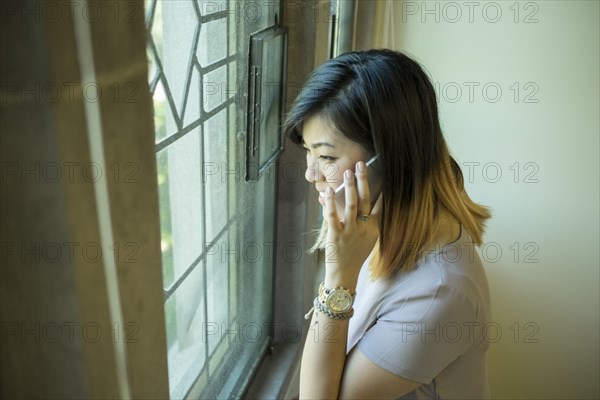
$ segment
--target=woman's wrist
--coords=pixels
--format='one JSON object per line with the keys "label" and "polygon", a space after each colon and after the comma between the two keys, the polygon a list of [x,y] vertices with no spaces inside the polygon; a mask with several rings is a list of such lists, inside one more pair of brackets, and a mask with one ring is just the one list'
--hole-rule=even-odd
{"label": "woman's wrist", "polygon": [[358,276],[351,275],[347,273],[333,272],[326,271],[324,280],[324,284],[326,288],[335,288],[340,286],[353,292],[356,290]]}

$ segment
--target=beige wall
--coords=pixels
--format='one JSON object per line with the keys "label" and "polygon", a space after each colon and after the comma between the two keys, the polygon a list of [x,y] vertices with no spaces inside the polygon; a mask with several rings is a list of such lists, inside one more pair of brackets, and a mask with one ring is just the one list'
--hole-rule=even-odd
{"label": "beige wall", "polygon": [[467,177],[467,190],[476,200],[493,208],[493,218],[487,231],[484,258],[493,296],[495,326],[487,332],[492,339],[497,335],[494,328],[499,327],[501,332],[491,350],[489,360],[492,395],[498,399],[599,398],[599,254],[599,3],[595,1],[553,1],[511,2],[414,2],[392,1],[393,9],[384,10],[388,2],[380,1],[375,46],[393,47],[408,52],[425,65],[438,87],[443,128],[450,146]]}

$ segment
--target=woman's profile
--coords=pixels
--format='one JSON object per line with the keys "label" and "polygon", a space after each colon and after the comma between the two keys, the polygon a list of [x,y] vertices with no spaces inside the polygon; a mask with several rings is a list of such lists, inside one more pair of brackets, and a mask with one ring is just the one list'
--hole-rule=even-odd
{"label": "woman's profile", "polygon": [[[486,208],[473,202],[465,191],[460,167],[451,156],[440,127],[435,91],[427,75],[417,63],[403,53],[387,50],[370,50],[344,54],[323,64],[313,72],[293,104],[284,126],[287,136],[305,149],[307,160],[306,179],[316,187],[315,198],[322,204],[324,224],[315,247],[325,251],[325,277],[315,297],[309,332],[303,352],[300,379],[300,398],[389,398],[436,399],[441,398],[480,399],[489,398],[486,364],[487,342],[484,329],[491,319],[489,292],[486,276],[474,245],[481,245],[485,222],[491,215]],[[376,156],[381,189],[376,201],[371,202],[365,162]],[[335,200],[333,191],[344,183],[343,210]]]}

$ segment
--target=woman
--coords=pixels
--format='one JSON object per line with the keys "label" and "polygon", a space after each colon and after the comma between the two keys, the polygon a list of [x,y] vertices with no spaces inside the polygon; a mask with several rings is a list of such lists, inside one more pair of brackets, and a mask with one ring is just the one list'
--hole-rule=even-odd
{"label": "woman", "polygon": [[[387,50],[346,53],[325,63],[313,73],[293,104],[284,128],[288,137],[305,149],[308,167],[305,178],[316,186],[323,209],[324,225],[316,247],[325,250],[325,278],[316,295],[310,328],[303,352],[300,381],[300,398],[408,398],[413,399],[466,398],[481,399],[489,397],[485,359],[488,343],[485,337],[485,328],[490,319],[489,289],[481,261],[472,246],[481,244],[485,220],[491,216],[487,209],[473,202],[464,191],[462,174],[458,165],[450,155],[439,125],[435,92],[427,76],[419,65],[404,54]],[[381,194],[371,203],[365,161],[376,155],[381,182]],[[333,192],[343,182],[345,186],[345,206],[339,210]]]}

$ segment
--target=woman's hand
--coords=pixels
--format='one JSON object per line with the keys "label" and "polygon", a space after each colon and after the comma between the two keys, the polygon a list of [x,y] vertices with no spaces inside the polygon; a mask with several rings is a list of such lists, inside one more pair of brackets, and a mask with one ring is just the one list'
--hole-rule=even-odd
{"label": "woman's hand", "polygon": [[344,172],[345,195],[345,208],[342,219],[337,211],[332,187],[327,188],[324,211],[324,218],[327,222],[328,228],[325,250],[325,264],[326,268],[325,281],[325,286],[330,288],[341,286],[350,289],[355,289],[358,276],[361,267],[373,249],[379,235],[379,218],[382,200],[381,194],[371,211],[370,197],[365,163],[361,161],[356,164],[356,183],[352,171],[348,170]]}

